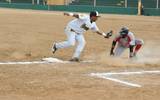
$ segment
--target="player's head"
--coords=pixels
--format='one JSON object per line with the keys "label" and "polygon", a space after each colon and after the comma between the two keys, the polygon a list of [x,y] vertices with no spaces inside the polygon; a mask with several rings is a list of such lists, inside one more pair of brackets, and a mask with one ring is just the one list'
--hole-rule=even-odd
{"label": "player's head", "polygon": [[129,31],[129,28],[124,26],[125,27],[122,27],[120,31],[120,34],[124,39],[125,35],[126,37]]}
{"label": "player's head", "polygon": [[98,11],[91,11],[90,13],[90,17],[91,21],[95,22],[98,18],[99,16],[100,18]]}

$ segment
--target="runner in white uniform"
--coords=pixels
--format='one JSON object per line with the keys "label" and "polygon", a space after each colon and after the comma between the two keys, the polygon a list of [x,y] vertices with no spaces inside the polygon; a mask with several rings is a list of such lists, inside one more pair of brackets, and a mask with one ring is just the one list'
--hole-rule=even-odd
{"label": "runner in white uniform", "polygon": [[83,33],[90,29],[91,30],[94,32],[95,32],[100,35],[102,35],[106,38],[109,38],[111,36],[110,33],[104,33],[100,32],[95,22],[98,19],[99,15],[97,11],[94,11],[90,12],[90,15],[83,15],[71,13],[64,13],[64,15],[71,16],[75,17],[76,19],[73,20],[68,23],[65,29],[65,33],[67,36],[67,41],[60,42],[58,43],[54,43],[52,48],[52,52],[55,53],[55,51],[62,48],[66,48],[72,46],[76,45],[75,44],[75,42],[78,42],[78,44],[71,60],[69,61],[79,61],[80,55],[83,50],[85,46],[85,39],[83,35]]}
{"label": "runner in white uniform", "polygon": [[[126,27],[122,27],[120,31],[114,39],[112,43],[111,52],[110,50],[110,55],[119,56],[121,55],[126,48],[129,48],[130,52],[129,56],[130,58],[135,57],[137,53],[141,47],[144,43],[143,40],[139,39],[135,39],[135,37],[133,33],[129,31],[130,30]],[[115,47],[116,45],[116,49]]]}

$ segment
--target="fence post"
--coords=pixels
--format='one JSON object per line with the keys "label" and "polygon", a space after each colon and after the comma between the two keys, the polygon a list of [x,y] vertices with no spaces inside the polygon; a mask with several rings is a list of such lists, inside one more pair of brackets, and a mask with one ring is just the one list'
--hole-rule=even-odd
{"label": "fence post", "polygon": [[39,2],[41,1],[37,0],[37,4],[41,3]]}
{"label": "fence post", "polygon": [[32,4],[34,5],[34,0],[32,0]]}
{"label": "fence post", "polygon": [[64,5],[68,5],[68,0],[64,0]]}
{"label": "fence post", "polygon": [[142,9],[142,4],[141,0],[138,0],[138,15],[141,15],[142,11],[141,13]]}
{"label": "fence post", "polygon": [[9,4],[13,1],[9,0],[8,0]]}
{"label": "fence post", "polygon": [[125,0],[125,8],[129,7],[127,6],[128,4],[128,0]]}
{"label": "fence post", "polygon": [[96,5],[96,0],[94,0],[94,8]]}
{"label": "fence post", "polygon": [[157,10],[159,7],[159,0],[157,0]]}

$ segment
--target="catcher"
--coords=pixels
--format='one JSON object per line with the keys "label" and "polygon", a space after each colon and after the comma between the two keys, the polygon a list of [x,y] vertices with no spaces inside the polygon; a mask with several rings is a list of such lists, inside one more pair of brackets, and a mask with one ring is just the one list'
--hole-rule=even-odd
{"label": "catcher", "polygon": [[127,47],[128,49],[129,47],[129,57],[131,58],[136,57],[137,53],[144,43],[143,40],[139,39],[136,39],[133,33],[129,31],[130,30],[126,27],[122,27],[120,30],[120,31],[114,39],[112,43],[111,49],[110,51],[110,55],[117,56],[121,56],[121,55]]}
{"label": "catcher", "polygon": [[71,60],[69,61],[77,61],[75,62],[79,61],[81,52],[82,52],[85,46],[85,39],[83,33],[84,33],[88,30],[91,30],[96,33],[105,37],[106,38],[110,38],[108,37],[112,36],[112,31],[108,33],[100,32],[98,27],[97,27],[96,23],[95,23],[100,16],[99,15],[97,11],[91,11],[89,15],[82,15],[74,13],[69,13],[65,12],[64,15],[67,16],[71,16],[75,18],[76,19],[71,20],[67,25],[65,29],[65,33],[67,37],[67,39],[68,40],[57,43],[54,43],[52,47],[52,53],[54,54],[58,49],[67,48],[75,45],[76,42],[78,42],[77,46]]}

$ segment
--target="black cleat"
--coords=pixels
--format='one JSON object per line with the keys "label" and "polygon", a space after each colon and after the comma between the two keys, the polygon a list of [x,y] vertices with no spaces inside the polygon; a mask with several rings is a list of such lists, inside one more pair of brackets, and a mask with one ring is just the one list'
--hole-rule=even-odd
{"label": "black cleat", "polygon": [[52,52],[53,54],[57,51],[56,44],[57,43],[54,43],[52,48]]}
{"label": "black cleat", "polygon": [[75,62],[79,62],[80,61],[79,58],[76,57],[69,60],[70,61]]}

